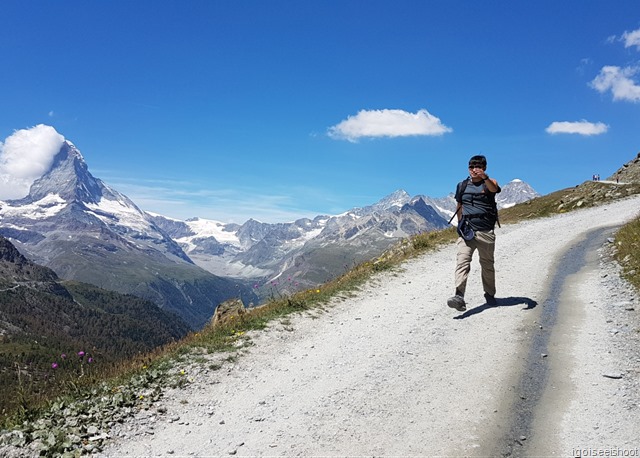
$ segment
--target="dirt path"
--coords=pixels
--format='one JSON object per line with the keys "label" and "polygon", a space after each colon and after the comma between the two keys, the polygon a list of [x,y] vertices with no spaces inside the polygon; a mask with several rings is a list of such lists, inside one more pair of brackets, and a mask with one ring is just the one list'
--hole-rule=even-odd
{"label": "dirt path", "polygon": [[[638,388],[638,302],[616,278],[616,266],[591,257],[557,291],[550,287],[565,253],[596,228],[622,224],[640,209],[640,197],[610,205],[497,229],[498,307],[483,306],[478,264],[475,259],[467,291],[468,311],[462,314],[446,307],[445,300],[452,292],[455,247],[450,246],[407,263],[395,272],[382,274],[353,297],[337,300],[323,311],[315,311],[273,324],[267,332],[252,333],[253,346],[239,351],[243,354],[217,371],[209,361],[183,367],[193,384],[168,393],[161,405],[113,431],[114,440],[101,456],[490,456],[498,454],[550,456],[574,456],[577,448],[640,447],[640,433],[635,426],[640,395]],[[518,403],[526,397],[521,380],[531,380],[539,400],[518,417]],[[557,308],[557,318],[549,330],[544,328],[544,311],[553,302]],[[544,332],[548,355],[532,354],[532,344]],[[546,366],[542,372],[527,371],[533,357]]]}

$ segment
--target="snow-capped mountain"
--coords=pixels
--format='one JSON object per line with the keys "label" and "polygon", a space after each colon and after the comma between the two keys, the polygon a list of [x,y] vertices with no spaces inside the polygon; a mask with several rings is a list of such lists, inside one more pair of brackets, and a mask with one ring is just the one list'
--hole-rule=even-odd
{"label": "snow-capped mountain", "polygon": [[338,275],[355,264],[375,257],[402,238],[422,232],[447,227],[447,222],[421,198],[412,199],[405,191],[399,190],[370,206],[354,208],[337,216],[320,215],[312,219],[303,218],[290,223],[271,224],[250,220],[241,226],[200,219],[193,219],[182,222],[151,214],[151,220],[170,235],[198,265],[217,274],[264,280],[278,278],[290,278],[302,286],[315,285]]}
{"label": "snow-capped mountain", "polygon": [[[333,216],[320,215],[313,219],[301,219],[291,223],[268,224],[250,220],[242,225],[224,223],[196,218],[182,222],[157,215],[152,215],[152,221],[168,233],[198,265],[216,274],[264,280],[279,278],[292,279],[300,285],[310,285],[323,282],[340,274],[356,263],[373,258],[402,238],[422,232],[447,227],[447,222],[455,210],[456,204],[453,193],[440,199],[423,196],[412,197],[403,190],[399,190],[369,206],[354,208],[342,214]],[[499,208],[504,208],[537,196],[531,188],[519,179],[503,186],[503,198],[498,201]]]}
{"label": "snow-capped mountain", "polygon": [[[13,238],[19,241],[25,239],[25,234],[38,227],[47,229],[55,227],[62,221],[68,226],[72,221],[93,231],[106,227],[115,234],[132,238],[139,249],[146,247],[160,251],[168,257],[176,257],[187,263],[193,263],[175,242],[146,219],[145,214],[128,198],[91,175],[81,154],[72,143],[65,141],[54,159],[50,171],[34,182],[28,195],[22,199],[5,202],[0,209],[3,234],[8,227]],[[49,262],[50,253],[39,249],[31,254],[39,261]],[[29,244],[24,247],[29,252]],[[96,219],[101,223],[96,225]]]}
{"label": "snow-capped mountain", "polygon": [[217,304],[231,297],[245,296],[249,299],[255,299],[249,288],[229,279],[220,278],[195,265],[179,245],[142,212],[130,199],[91,175],[81,154],[72,143],[65,141],[56,155],[48,172],[34,182],[25,198],[0,203],[0,234],[11,240],[22,253],[32,260],[53,270],[62,278],[78,280],[105,288],[146,298],[181,315],[191,326],[200,327],[210,318]]}
{"label": "snow-capped mountain", "polygon": [[403,206],[411,201],[411,197],[405,190],[398,190],[383,198],[371,206],[367,206],[362,208],[355,208],[347,212],[359,216],[363,216],[371,214],[375,212],[383,212],[401,209]]}
{"label": "snow-capped mountain", "polygon": [[502,187],[502,192],[497,195],[496,201],[499,209],[504,208],[508,208],[520,203],[527,201],[540,196],[532,187],[525,182],[519,179],[515,179]]}

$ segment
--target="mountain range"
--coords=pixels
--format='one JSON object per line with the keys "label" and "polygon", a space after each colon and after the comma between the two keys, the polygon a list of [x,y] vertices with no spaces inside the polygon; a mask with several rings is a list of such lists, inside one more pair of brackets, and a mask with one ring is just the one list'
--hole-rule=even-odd
{"label": "mountain range", "polygon": [[[34,262],[51,269],[61,278],[92,284],[102,288],[151,300],[161,308],[175,312],[194,329],[200,328],[209,320],[218,304],[232,297],[239,297],[247,306],[275,293],[284,294],[322,283],[343,273],[355,264],[374,258],[401,239],[418,233],[445,228],[456,204],[452,194],[442,198],[412,197],[401,189],[369,206],[352,209],[340,215],[319,215],[312,219],[304,218],[288,223],[268,224],[251,219],[243,224],[227,224],[198,218],[182,221],[142,211],[127,197],[92,175],[79,150],[70,141],[65,141],[56,156],[50,169],[32,184],[29,194],[22,199],[0,202],[0,234],[10,240],[22,254]],[[538,194],[521,180],[515,180],[504,186],[498,205],[503,208],[534,197]]]}
{"label": "mountain range", "polygon": [[[267,289],[258,292],[270,294],[274,280],[278,280],[283,292],[302,286],[308,287],[331,279],[355,264],[375,257],[403,238],[423,232],[446,228],[457,206],[453,193],[439,199],[421,195],[413,197],[403,190],[399,190],[369,206],[352,209],[340,215],[320,215],[312,219],[300,219],[290,223],[271,224],[250,220],[242,225],[232,224],[197,218],[181,221],[154,214],[148,214],[154,223],[172,237],[195,263],[215,274],[250,279],[262,279]],[[516,179],[505,185],[497,200],[498,208],[507,208],[540,195],[523,181]]]}

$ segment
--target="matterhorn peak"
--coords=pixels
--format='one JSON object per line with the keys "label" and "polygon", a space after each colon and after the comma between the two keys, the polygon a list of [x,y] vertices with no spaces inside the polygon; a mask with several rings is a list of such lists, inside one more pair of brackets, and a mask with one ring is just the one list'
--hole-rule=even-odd
{"label": "matterhorn peak", "polygon": [[79,201],[87,203],[98,203],[102,194],[102,184],[90,174],[86,163],[79,150],[70,142],[65,140],[54,158],[50,169],[33,183],[28,196],[24,199],[33,202],[40,200],[51,194],[59,195],[63,199],[67,201]]}

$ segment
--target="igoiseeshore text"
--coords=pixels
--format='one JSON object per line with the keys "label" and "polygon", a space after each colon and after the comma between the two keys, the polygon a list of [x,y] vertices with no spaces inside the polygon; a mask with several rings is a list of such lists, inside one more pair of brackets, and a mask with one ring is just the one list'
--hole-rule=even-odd
{"label": "igoiseeshore text", "polygon": [[594,448],[582,448],[578,447],[573,449],[572,454],[573,457],[639,457],[640,453],[639,448],[602,447]]}

